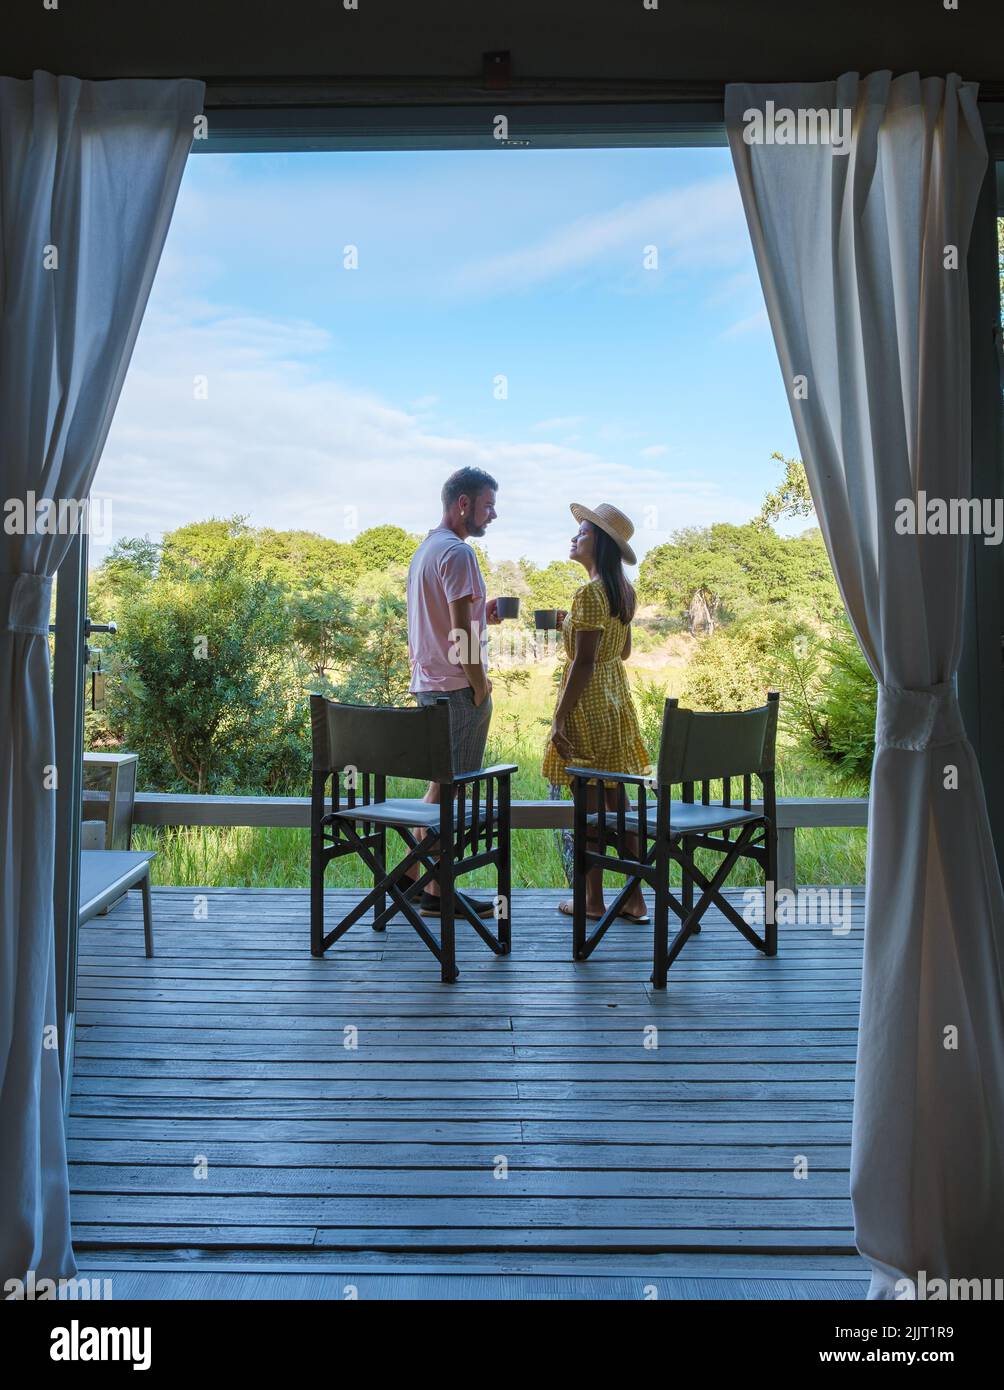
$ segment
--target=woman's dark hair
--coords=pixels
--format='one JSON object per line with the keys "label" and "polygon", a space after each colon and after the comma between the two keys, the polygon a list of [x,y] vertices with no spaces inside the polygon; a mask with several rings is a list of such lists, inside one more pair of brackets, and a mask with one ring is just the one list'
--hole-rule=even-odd
{"label": "woman's dark hair", "polygon": [[635,592],[624,573],[622,556],[616,541],[594,522],[593,529],[595,564],[606,593],[611,615],[628,625],[633,620],[636,604]]}

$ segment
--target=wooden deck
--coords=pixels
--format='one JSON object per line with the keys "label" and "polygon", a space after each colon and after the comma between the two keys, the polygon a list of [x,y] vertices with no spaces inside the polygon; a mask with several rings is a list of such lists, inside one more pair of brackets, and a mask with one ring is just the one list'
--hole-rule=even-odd
{"label": "wooden deck", "polygon": [[[361,922],[320,961],[308,956],[308,894],[284,890],[208,890],[154,889],[155,959],[145,960],[138,894],[81,929],[76,1052],[69,1132],[75,1237],[83,1271],[119,1268],[150,1297],[151,1280],[206,1281],[199,1296],[236,1296],[237,1284],[316,1290],[283,1296],[341,1296],[342,1281],[389,1280],[405,1296],[453,1282],[465,1297],[486,1280],[509,1281],[510,1296],[635,1296],[645,1277],[684,1297],[761,1296],[863,1296],[866,1266],[855,1253],[848,1190],[850,1125],[861,952],[862,889],[854,889],[854,926],[847,936],[819,926],[780,927],[780,955],[765,960],[714,912],[674,966],[663,997],[649,987],[651,928],[620,923],[585,964],[570,960],[570,921],[556,914],[557,892],[521,891],[513,899],[513,955],[496,959],[466,927],[458,926],[459,982],[441,986],[436,962],[401,918],[382,936]],[[330,892],[329,921],[355,893]]]}

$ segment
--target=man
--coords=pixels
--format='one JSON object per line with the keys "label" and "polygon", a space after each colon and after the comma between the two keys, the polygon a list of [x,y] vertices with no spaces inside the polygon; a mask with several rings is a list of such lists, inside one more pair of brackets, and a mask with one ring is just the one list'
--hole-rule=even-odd
{"label": "man", "polygon": [[[428,705],[445,696],[450,704],[453,772],[473,771],[482,766],[492,709],[490,681],[487,672],[487,623],[498,623],[497,600],[488,601],[475,550],[465,542],[471,537],[482,537],[495,516],[497,481],[481,469],[467,466],[450,475],[442,489],[443,518],[416,550],[410,565],[407,588],[409,658],[412,666],[411,690],[418,705]],[[419,898],[422,915],[439,916],[439,885],[433,880]],[[492,916],[493,903],[468,899],[480,916]],[[437,804],[440,798],[439,784],[430,784],[424,799]]]}

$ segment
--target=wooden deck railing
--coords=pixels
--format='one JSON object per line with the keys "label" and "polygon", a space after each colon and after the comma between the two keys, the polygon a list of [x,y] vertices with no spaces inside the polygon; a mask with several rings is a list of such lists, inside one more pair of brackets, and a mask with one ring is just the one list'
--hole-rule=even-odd
{"label": "wooden deck railing", "polygon": [[[219,826],[308,828],[311,799],[304,797],[207,796],[142,792],[136,795],[135,823],[156,826]],[[795,830],[802,828],[854,828],[867,826],[868,802],[867,798],[778,798],[778,889],[796,890]],[[512,824],[514,829],[572,829],[572,801],[525,800],[512,802]]]}

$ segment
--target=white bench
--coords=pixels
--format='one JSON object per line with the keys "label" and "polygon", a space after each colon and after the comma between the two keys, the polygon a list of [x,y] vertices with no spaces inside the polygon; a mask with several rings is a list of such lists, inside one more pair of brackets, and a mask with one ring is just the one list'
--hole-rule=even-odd
{"label": "white bench", "polygon": [[155,856],[153,852],[144,852],[105,850],[86,850],[81,853],[79,904],[79,922],[81,926],[109,907],[129,889],[138,886],[142,894],[145,947],[147,958],[154,955],[151,897],[150,892],[150,863]]}

